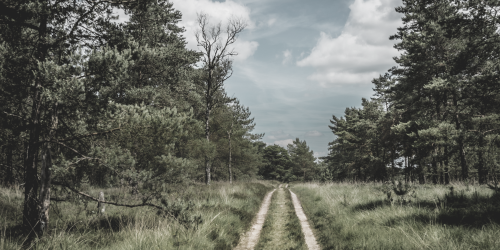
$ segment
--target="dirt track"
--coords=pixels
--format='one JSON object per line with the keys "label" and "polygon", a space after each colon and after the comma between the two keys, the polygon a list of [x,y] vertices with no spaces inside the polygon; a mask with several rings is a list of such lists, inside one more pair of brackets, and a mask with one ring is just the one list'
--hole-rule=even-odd
{"label": "dirt track", "polygon": [[[265,221],[271,202],[271,198],[276,189],[275,189],[266,195],[261,206],[261,207],[251,228],[241,239],[238,245],[234,250],[253,250],[259,241],[261,231]],[[294,206],[295,212],[300,222],[306,245],[309,250],[319,250],[320,248],[316,240],[308,222],[307,218],[297,197],[291,190],[289,190],[292,198],[292,202]],[[277,232],[285,229],[276,229],[276,234],[280,234]],[[277,188],[281,189],[279,191],[283,192],[285,190],[281,190],[282,184]],[[285,202],[279,199],[275,202]],[[283,226],[281,225],[272,225],[275,226]],[[279,197],[283,198],[281,194]],[[283,206],[281,203],[280,205],[282,208]],[[282,222],[277,224],[283,224]]]}
{"label": "dirt track", "polygon": [[294,204],[295,211],[300,221],[305,240],[309,250],[319,250],[320,248],[316,240],[308,222],[305,213],[304,213],[301,205],[300,202],[295,194],[290,190],[290,191],[292,198],[293,206]]}
{"label": "dirt track", "polygon": [[254,223],[249,231],[244,235],[235,249],[236,250],[246,250],[253,249],[258,242],[261,231],[271,202],[271,198],[276,189],[268,193],[265,197],[262,204],[260,209],[257,215]]}

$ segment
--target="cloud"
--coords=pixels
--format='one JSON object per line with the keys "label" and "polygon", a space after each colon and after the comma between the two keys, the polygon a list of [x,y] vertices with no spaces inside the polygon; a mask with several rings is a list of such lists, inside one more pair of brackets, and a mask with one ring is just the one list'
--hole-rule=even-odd
{"label": "cloud", "polygon": [[316,72],[309,76],[309,79],[319,82],[323,86],[350,84],[357,84],[370,83],[373,78],[386,71],[395,64],[392,58],[399,55],[398,51],[392,48],[394,41],[388,40],[389,36],[397,32],[396,28],[402,25],[401,16],[393,9],[401,4],[401,0],[356,0],[350,6],[351,11],[347,22],[340,36],[334,38],[324,32],[321,31],[319,39],[309,55],[297,62],[298,66],[315,68]]}
{"label": "cloud", "polygon": [[243,61],[245,60],[254,54],[257,49],[259,45],[259,43],[255,41],[236,40],[234,44],[235,51],[239,54],[233,59],[236,61]]}
{"label": "cloud", "polygon": [[320,132],[318,131],[310,131],[306,133],[306,136],[314,137],[318,137],[324,135]]}
{"label": "cloud", "polygon": [[292,53],[291,51],[287,49],[288,50],[283,51],[283,59],[282,64],[285,64],[291,61],[292,59]]}
{"label": "cloud", "polygon": [[[194,50],[198,50],[195,34],[198,28],[197,19],[197,13],[203,13],[208,15],[210,24],[214,25],[215,24],[221,23],[223,29],[230,18],[239,18],[247,24],[246,30],[251,30],[255,28],[255,24],[250,17],[250,9],[241,3],[229,0],[222,2],[207,0],[172,0],[175,9],[181,11],[183,16],[179,26],[183,27],[187,30],[184,34],[188,43],[187,48]],[[246,41],[241,39],[241,36],[232,46],[239,55],[234,58],[236,60],[241,61],[246,59],[254,54],[258,47],[258,43],[255,41]]]}
{"label": "cloud", "polygon": [[268,133],[270,135],[265,134],[267,135],[265,136],[267,140],[271,140],[271,141],[275,140],[279,140],[288,139],[292,138],[292,135],[284,132],[282,131],[270,131],[272,132]]}
{"label": "cloud", "polygon": [[276,18],[272,18],[268,20],[267,25],[269,26],[273,26],[273,24],[278,20]]}
{"label": "cloud", "polygon": [[274,141],[274,144],[278,145],[285,148],[288,146],[286,145],[293,144],[293,140],[291,139],[285,139],[287,140],[282,140]]}

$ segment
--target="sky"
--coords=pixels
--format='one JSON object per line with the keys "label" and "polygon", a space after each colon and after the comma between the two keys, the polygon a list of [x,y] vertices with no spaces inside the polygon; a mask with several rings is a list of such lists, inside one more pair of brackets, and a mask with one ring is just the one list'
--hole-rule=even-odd
{"label": "sky", "polygon": [[332,115],[342,117],[346,107],[361,107],[361,97],[370,98],[373,94],[371,80],[395,65],[393,58],[400,53],[392,47],[396,41],[390,41],[389,36],[393,35],[402,24],[401,16],[393,9],[401,4],[401,0],[228,0],[221,1],[210,0],[172,0],[174,8],[183,12],[183,19],[179,25],[186,28],[185,36],[190,49],[198,50],[195,38],[197,12],[209,15],[211,24],[224,24],[231,18],[240,18],[248,24],[239,37],[233,48],[239,53],[234,57],[233,76],[225,82],[225,89],[228,94],[239,99],[242,104],[250,108],[256,124],[254,133],[266,133],[262,140],[269,145],[276,144],[284,147],[297,138],[306,141],[317,157],[328,155],[328,144],[335,138],[328,126]]}

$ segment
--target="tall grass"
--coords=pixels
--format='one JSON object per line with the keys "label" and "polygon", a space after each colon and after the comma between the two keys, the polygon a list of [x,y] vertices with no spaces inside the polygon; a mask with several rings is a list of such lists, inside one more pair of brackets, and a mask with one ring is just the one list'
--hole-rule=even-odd
{"label": "tall grass", "polygon": [[[74,196],[69,201],[52,203],[50,213],[51,223],[48,233],[31,248],[34,249],[230,249],[237,244],[241,234],[249,228],[252,220],[259,208],[263,198],[272,187],[269,183],[261,182],[255,183],[214,183],[210,186],[194,184],[195,185],[173,187],[167,195],[167,200],[174,202],[190,202],[194,203],[194,209],[190,212],[189,216],[201,216],[202,221],[199,225],[186,228],[175,220],[157,213],[156,209],[148,207],[128,208],[107,205],[105,214],[100,216],[97,212],[97,204]],[[0,189],[0,219],[2,217],[0,233],[0,249],[21,249],[24,238],[20,233],[19,226],[21,222],[22,200],[21,191],[13,189]],[[117,188],[103,190],[90,188],[85,191],[96,196],[99,191],[104,191],[107,199],[125,203],[140,203],[139,197],[130,194],[129,190]]]}
{"label": "tall grass", "polygon": [[470,186],[457,183],[453,184],[453,192],[449,186],[433,185],[414,185],[415,195],[410,203],[405,204],[388,202],[386,193],[382,184],[354,184],[342,183],[320,184],[295,184],[293,190],[298,195],[306,214],[311,222],[320,244],[326,249],[497,249],[500,245],[500,198],[484,186]]}

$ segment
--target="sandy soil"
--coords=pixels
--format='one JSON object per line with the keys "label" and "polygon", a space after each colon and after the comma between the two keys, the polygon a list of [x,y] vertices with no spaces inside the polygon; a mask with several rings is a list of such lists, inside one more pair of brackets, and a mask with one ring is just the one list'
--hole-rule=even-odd
{"label": "sandy soil", "polygon": [[307,220],[307,218],[297,197],[294,193],[290,190],[291,195],[293,204],[295,209],[295,211],[300,221],[305,240],[309,250],[319,250],[320,248],[315,238],[313,233]]}
{"label": "sandy soil", "polygon": [[255,247],[259,240],[260,233],[262,229],[271,201],[271,197],[276,190],[276,189],[267,194],[264,198],[263,202],[259,211],[257,215],[254,223],[249,231],[241,238],[239,243],[235,249],[236,250],[251,250]]}

